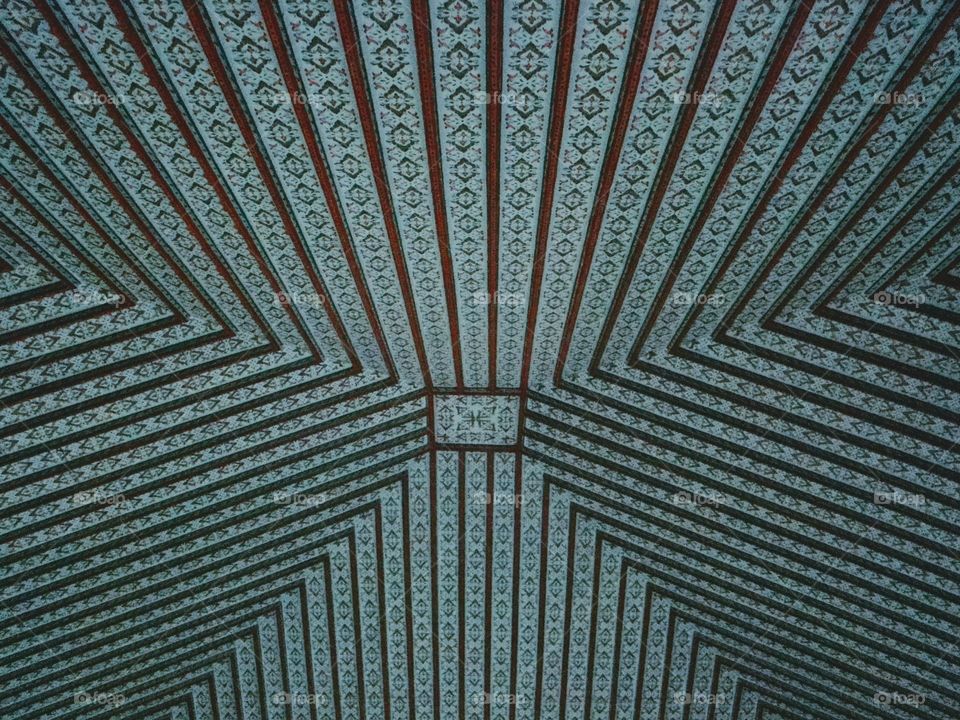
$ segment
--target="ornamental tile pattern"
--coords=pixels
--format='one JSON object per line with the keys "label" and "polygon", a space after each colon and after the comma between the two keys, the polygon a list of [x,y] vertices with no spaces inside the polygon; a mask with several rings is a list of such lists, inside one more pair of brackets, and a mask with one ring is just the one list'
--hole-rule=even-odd
{"label": "ornamental tile pattern", "polygon": [[503,0],[7,0],[0,12],[0,719],[35,720],[621,720],[957,720],[960,710],[960,4],[952,0]]}

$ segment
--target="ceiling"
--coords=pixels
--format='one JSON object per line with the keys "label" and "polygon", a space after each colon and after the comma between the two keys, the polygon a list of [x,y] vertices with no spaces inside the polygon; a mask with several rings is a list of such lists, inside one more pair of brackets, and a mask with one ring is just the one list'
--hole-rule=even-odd
{"label": "ceiling", "polygon": [[0,20],[0,718],[255,720],[374,718],[785,720],[960,719],[960,331],[960,4],[949,0],[507,0],[203,0],[7,0]]}

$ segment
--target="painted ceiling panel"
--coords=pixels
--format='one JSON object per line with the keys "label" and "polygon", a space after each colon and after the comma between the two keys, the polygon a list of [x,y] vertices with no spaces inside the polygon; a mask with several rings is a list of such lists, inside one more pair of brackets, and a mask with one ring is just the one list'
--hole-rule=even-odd
{"label": "painted ceiling panel", "polygon": [[960,4],[949,0],[260,0],[8,0],[0,13],[0,719],[239,720],[445,719],[846,720],[960,718],[960,304]]}

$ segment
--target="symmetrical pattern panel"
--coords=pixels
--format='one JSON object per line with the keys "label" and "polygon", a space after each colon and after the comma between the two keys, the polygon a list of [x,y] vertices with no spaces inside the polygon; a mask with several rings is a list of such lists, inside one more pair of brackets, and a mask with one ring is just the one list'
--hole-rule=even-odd
{"label": "symmetrical pattern panel", "polygon": [[30,720],[338,720],[348,719],[955,720],[960,709],[960,2],[931,0],[8,0],[0,13],[0,717]]}

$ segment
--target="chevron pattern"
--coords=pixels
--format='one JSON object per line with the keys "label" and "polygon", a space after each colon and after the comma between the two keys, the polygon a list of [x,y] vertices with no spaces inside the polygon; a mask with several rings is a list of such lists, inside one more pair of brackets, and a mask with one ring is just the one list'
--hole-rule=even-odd
{"label": "chevron pattern", "polygon": [[6,0],[0,13],[0,719],[29,720],[849,720],[960,719],[960,3],[947,0]]}

